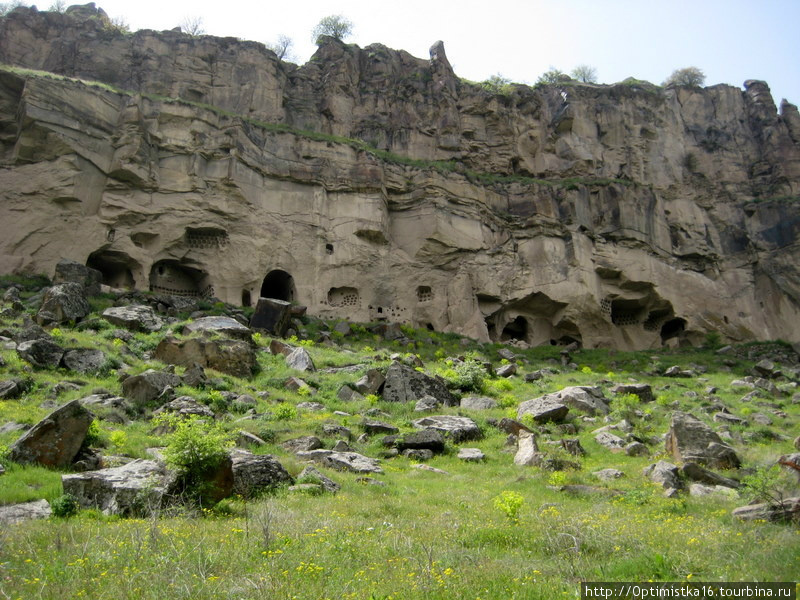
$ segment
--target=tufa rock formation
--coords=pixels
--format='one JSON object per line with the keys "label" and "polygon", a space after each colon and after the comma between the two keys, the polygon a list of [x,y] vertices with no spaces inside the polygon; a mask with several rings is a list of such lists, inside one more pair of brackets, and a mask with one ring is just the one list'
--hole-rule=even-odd
{"label": "tufa rock formation", "polygon": [[[63,257],[100,271],[104,284],[253,305],[263,296],[307,305],[310,314],[360,321],[388,320],[465,334],[478,339],[643,349],[681,341],[696,343],[712,330],[733,341],[778,338],[800,341],[799,211],[800,179],[800,114],[784,100],[778,113],[766,83],[747,80],[744,91],[727,85],[661,88],[632,80],[612,85],[565,83],[534,88],[518,85],[499,95],[455,76],[440,41],[427,61],[375,44],[362,49],[327,37],[307,65],[284,63],[259,43],[165,31],[116,32],[103,12],[92,4],[58,13],[19,7],[0,20],[0,63],[12,66],[0,69],[0,272],[52,272]],[[64,78],[19,69],[44,70]]]}

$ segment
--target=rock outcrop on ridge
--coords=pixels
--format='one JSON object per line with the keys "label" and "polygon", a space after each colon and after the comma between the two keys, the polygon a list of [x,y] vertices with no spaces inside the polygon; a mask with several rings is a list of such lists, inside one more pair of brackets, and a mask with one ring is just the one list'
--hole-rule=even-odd
{"label": "rock outcrop on ridge", "polygon": [[104,284],[253,305],[263,296],[305,304],[310,314],[361,321],[385,320],[462,333],[480,339],[642,349],[680,341],[697,342],[712,330],[733,341],[781,338],[800,342],[800,202],[800,116],[795,106],[783,101],[778,112],[765,82],[745,81],[745,90],[726,85],[662,88],[631,80],[609,86],[569,83],[532,88],[515,84],[499,95],[456,77],[439,42],[427,61],[377,44],[362,48],[326,38],[307,65],[284,63],[261,44],[171,31],[116,32],[101,9],[88,5],[57,13],[18,7],[0,21],[0,90],[0,272],[52,272],[60,259],[69,258],[101,271]]}

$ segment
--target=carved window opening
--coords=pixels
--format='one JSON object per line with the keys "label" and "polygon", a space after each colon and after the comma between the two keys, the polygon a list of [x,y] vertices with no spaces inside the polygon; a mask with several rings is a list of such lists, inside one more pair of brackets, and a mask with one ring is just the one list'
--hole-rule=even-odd
{"label": "carved window opening", "polygon": [[419,302],[431,302],[434,298],[434,292],[430,286],[418,286],[417,291],[417,298]]}
{"label": "carved window opening", "polygon": [[123,252],[107,250],[100,250],[91,254],[86,261],[86,266],[98,270],[102,275],[102,283],[111,287],[120,288],[131,289],[135,287],[134,271],[139,271],[140,267],[139,263]]}
{"label": "carved window opening", "polygon": [[360,307],[360,297],[359,292],[356,288],[348,287],[342,287],[338,288],[331,288],[328,293],[328,304],[333,307]]}
{"label": "carved window opening", "polygon": [[207,273],[199,269],[187,266],[175,261],[164,260],[157,263],[152,267],[150,275],[150,290],[154,292],[178,296],[197,298],[210,298],[214,296],[214,289]]}
{"label": "carved window opening", "polygon": [[328,243],[325,247],[326,249],[326,253],[330,255],[332,255],[334,252],[334,248],[333,244]]}
{"label": "carved window opening", "polygon": [[260,296],[266,298],[271,298],[290,302],[295,299],[295,287],[293,278],[288,272],[278,269],[269,272],[263,281],[260,292]]}
{"label": "carved window opening", "polygon": [[247,307],[252,306],[252,301],[251,294],[250,290],[242,290],[241,301],[242,306]]}
{"label": "carved window opening", "polygon": [[616,299],[611,302],[611,320],[614,325],[621,326],[634,325],[641,322],[644,309],[641,300],[635,299],[630,300],[624,299]]}
{"label": "carved window opening", "polygon": [[188,247],[195,249],[219,249],[225,247],[229,242],[229,238],[228,234],[225,230],[213,228],[187,228],[185,232],[185,240]]}

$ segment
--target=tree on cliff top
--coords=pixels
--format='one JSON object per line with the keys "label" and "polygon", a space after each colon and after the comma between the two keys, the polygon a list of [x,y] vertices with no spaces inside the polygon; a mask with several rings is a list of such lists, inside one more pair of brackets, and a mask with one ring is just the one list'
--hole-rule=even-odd
{"label": "tree on cliff top", "polygon": [[702,86],[705,80],[705,75],[701,69],[694,66],[675,70],[663,83],[664,86],[675,85],[679,85],[699,87]]}
{"label": "tree on cliff top", "polygon": [[341,15],[331,15],[322,18],[312,31],[312,38],[318,45],[322,36],[329,36],[341,40],[352,35],[353,27],[353,23]]}
{"label": "tree on cliff top", "polygon": [[588,83],[597,83],[597,72],[595,68],[588,65],[583,64],[577,66],[572,70],[571,74],[573,78],[581,82]]}

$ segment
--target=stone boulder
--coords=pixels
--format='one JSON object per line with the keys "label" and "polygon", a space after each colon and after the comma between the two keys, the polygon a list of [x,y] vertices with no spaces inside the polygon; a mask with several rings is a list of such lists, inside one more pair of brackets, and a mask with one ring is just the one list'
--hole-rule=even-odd
{"label": "stone boulder", "polygon": [[361,426],[367,434],[371,435],[380,434],[393,434],[398,433],[399,429],[395,426],[381,421],[366,418],[361,421]]}
{"label": "stone boulder", "polygon": [[21,397],[30,387],[31,383],[27,380],[19,378],[12,378],[14,379],[0,381],[0,400],[7,399],[15,399]]}
{"label": "stone boulder", "polygon": [[79,348],[77,349],[71,349],[66,351],[63,356],[62,361],[63,366],[72,371],[84,374],[91,374],[99,372],[105,364],[106,358],[105,354],[100,350],[88,348]]}
{"label": "stone boulder", "polygon": [[355,389],[360,393],[364,395],[373,394],[378,394],[385,384],[385,378],[382,372],[377,369],[369,369],[354,385]]}
{"label": "stone boulder", "polygon": [[602,446],[613,451],[622,451],[627,443],[623,439],[607,431],[602,431],[595,434],[595,441]]}
{"label": "stone boulder", "polygon": [[210,368],[231,375],[244,378],[248,378],[252,376],[256,363],[255,349],[251,343],[239,340],[227,339],[212,339],[200,337],[179,340],[169,335],[159,343],[154,352],[154,358],[165,363],[190,367],[196,364],[206,368]]}
{"label": "stone boulder", "polygon": [[202,317],[194,320],[183,327],[182,333],[188,336],[197,333],[216,333],[223,336],[249,342],[252,340],[252,330],[231,317],[221,316],[211,316],[207,317]]}
{"label": "stone boulder", "polygon": [[446,406],[457,406],[457,400],[450,392],[443,381],[429,376],[414,369],[395,361],[388,369],[385,376],[385,383],[383,387],[383,400],[391,402],[415,402],[426,396],[432,396]]}
{"label": "stone boulder", "polygon": [[736,508],[732,511],[732,515],[741,520],[760,520],[774,522],[797,522],[800,518],[800,497],[792,497],[781,500],[782,502],[753,504]]}
{"label": "stone boulder", "polygon": [[468,417],[448,415],[439,415],[420,418],[412,422],[413,426],[418,429],[433,429],[438,431],[455,443],[470,440],[480,439],[482,436],[480,429],[474,421]]}
{"label": "stone boulder", "polygon": [[341,400],[345,402],[356,402],[364,400],[364,396],[354,389],[348,385],[344,383],[339,389],[337,393],[337,397]]}
{"label": "stone boulder", "polygon": [[250,328],[255,329],[264,330],[273,335],[284,337],[289,327],[291,316],[291,304],[285,301],[272,298],[265,298],[261,297],[258,300],[253,314],[250,321]]}
{"label": "stone boulder", "polygon": [[740,467],[741,461],[733,448],[723,442],[719,435],[701,421],[690,414],[677,411],[672,415],[670,427],[665,439],[666,450],[675,460],[683,462],[693,462],[713,468],[727,469]]}
{"label": "stone boulder", "polygon": [[156,315],[151,307],[143,305],[131,305],[119,307],[111,307],[103,311],[102,317],[111,323],[120,327],[133,331],[138,331],[148,333],[158,331],[163,328],[163,322],[161,318]]}
{"label": "stone boulder", "polygon": [[297,452],[296,454],[299,458],[313,461],[325,466],[336,470],[360,473],[382,473],[383,471],[376,459],[370,458],[355,452],[338,452],[320,449],[307,452]]}
{"label": "stone boulder", "polygon": [[422,412],[436,410],[441,406],[441,402],[437,399],[432,396],[427,395],[421,398],[416,402],[414,410],[416,412]]}
{"label": "stone boulder", "polygon": [[40,519],[49,518],[52,513],[50,505],[45,499],[13,505],[0,506],[0,524],[9,525],[32,519]]}
{"label": "stone boulder", "polygon": [[601,388],[594,386],[570,386],[552,394],[545,395],[544,398],[548,398],[565,405],[571,409],[580,411],[589,415],[601,414],[602,415],[608,414],[610,410],[608,401],[603,394]]}
{"label": "stone boulder", "polygon": [[150,369],[140,374],[126,378],[122,383],[122,390],[123,396],[132,402],[136,408],[145,408],[153,404],[155,400],[162,396],[166,388],[170,387],[173,388],[178,386],[182,383],[180,377],[172,373]]}
{"label": "stone boulder", "polygon": [[497,407],[497,403],[494,399],[486,397],[467,397],[461,399],[460,406],[462,409],[477,410],[489,410]]}
{"label": "stone boulder", "polygon": [[540,397],[525,401],[520,404],[517,411],[517,418],[522,419],[526,414],[530,414],[537,423],[553,422],[558,423],[563,422],[570,409],[566,405],[552,397],[554,395],[547,395]]}
{"label": "stone boulder", "polygon": [[485,455],[480,449],[476,448],[460,448],[456,457],[466,462],[480,462],[485,459]]}
{"label": "stone boulder", "polygon": [[233,473],[233,493],[238,494],[246,498],[250,498],[266,490],[282,484],[291,484],[295,481],[279,461],[273,455],[256,455],[242,450],[233,452],[231,456]]}
{"label": "stone boulder", "polygon": [[154,413],[156,415],[164,413],[173,414],[182,417],[188,417],[193,415],[206,418],[213,419],[214,415],[213,411],[208,407],[198,402],[193,398],[189,396],[180,396],[168,402],[157,409]]}
{"label": "stone boulder", "polygon": [[75,283],[66,283],[55,285],[45,291],[40,308],[35,319],[41,325],[56,323],[76,322],[87,316],[91,311],[91,307],[86,297],[86,293],[82,285]]}
{"label": "stone boulder", "polygon": [[654,399],[652,388],[649,384],[639,383],[631,383],[627,384],[618,384],[611,389],[611,392],[617,395],[621,395],[632,394],[637,396],[641,402],[652,402]]}
{"label": "stone boulder", "polygon": [[395,436],[391,443],[401,452],[408,450],[428,450],[436,454],[444,452],[445,446],[445,441],[441,431],[434,429],[423,429],[423,430],[406,434],[402,436]]}
{"label": "stone boulder", "polygon": [[62,475],[62,485],[65,492],[75,496],[82,507],[100,509],[104,514],[126,516],[130,515],[141,516],[161,507],[165,502],[167,495],[174,491],[176,482],[175,475],[169,472],[163,464],[152,460],[137,459],[121,466],[76,474]]}
{"label": "stone boulder", "polygon": [[302,347],[297,347],[284,359],[289,368],[301,371],[310,372],[317,371],[311,357],[306,349]]}
{"label": "stone boulder", "polygon": [[323,448],[323,443],[317,436],[304,436],[303,437],[295,438],[281,442],[281,447],[293,453],[310,451]]}
{"label": "stone boulder", "polygon": [[60,364],[65,352],[63,348],[50,339],[46,338],[42,338],[23,342],[17,345],[16,351],[19,357],[28,362],[33,366],[39,368],[57,368]]}
{"label": "stone boulder", "polygon": [[25,464],[37,464],[49,467],[65,467],[71,464],[81,448],[94,416],[83,407],[79,400],[73,400],[54,411],[21,436],[9,449],[9,458],[13,461]]}
{"label": "stone boulder", "polygon": [[101,293],[102,273],[99,271],[75,261],[67,259],[62,259],[56,264],[53,280],[54,284],[74,283],[80,285],[87,296],[96,296]]}
{"label": "stone boulder", "polygon": [[540,451],[537,443],[535,434],[527,431],[520,431],[517,443],[517,451],[514,458],[514,464],[520,466],[538,466],[544,459],[544,454]]}
{"label": "stone boulder", "polygon": [[340,490],[340,485],[326,476],[314,467],[309,465],[302,470],[297,479],[300,481],[315,481],[326,491],[334,494]]}
{"label": "stone boulder", "polygon": [[686,479],[708,485],[713,486],[722,486],[733,489],[737,489],[741,486],[740,482],[723,476],[707,469],[695,463],[690,462],[685,464],[681,467],[681,472]]}
{"label": "stone boulder", "polygon": [[666,461],[660,461],[646,467],[643,471],[644,476],[653,482],[660,485],[666,490],[678,490],[683,487],[683,483],[680,478],[678,466]]}

